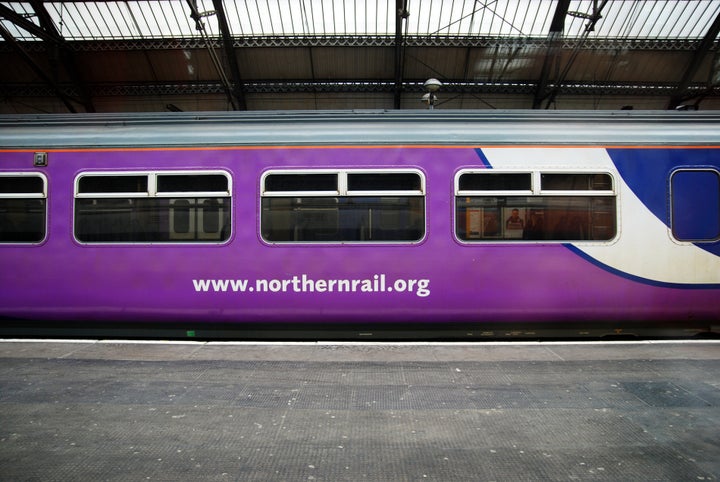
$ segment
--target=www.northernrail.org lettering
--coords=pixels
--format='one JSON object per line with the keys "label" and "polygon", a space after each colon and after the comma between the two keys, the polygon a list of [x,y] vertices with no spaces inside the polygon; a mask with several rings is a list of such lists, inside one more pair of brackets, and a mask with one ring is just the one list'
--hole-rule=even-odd
{"label": "www.northernrail.org lettering", "polygon": [[263,293],[345,293],[349,292],[368,293],[412,293],[419,297],[426,297],[430,295],[429,279],[397,279],[389,282],[385,274],[376,274],[372,278],[358,279],[310,279],[305,273],[284,279],[258,279],[253,281],[246,279],[192,279],[195,292],[208,292]]}

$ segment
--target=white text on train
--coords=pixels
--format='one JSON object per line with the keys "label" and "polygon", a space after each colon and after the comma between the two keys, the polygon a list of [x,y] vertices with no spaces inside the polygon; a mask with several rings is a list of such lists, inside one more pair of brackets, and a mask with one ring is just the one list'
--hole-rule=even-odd
{"label": "white text on train", "polygon": [[412,293],[419,297],[426,297],[430,295],[429,279],[397,279],[389,282],[385,274],[376,274],[372,278],[360,279],[313,279],[304,274],[284,279],[258,279],[253,282],[247,279],[193,279],[193,285],[196,292],[227,292],[250,293],[256,292],[265,293],[285,293],[289,292],[300,293],[344,293],[348,292],[371,293]]}

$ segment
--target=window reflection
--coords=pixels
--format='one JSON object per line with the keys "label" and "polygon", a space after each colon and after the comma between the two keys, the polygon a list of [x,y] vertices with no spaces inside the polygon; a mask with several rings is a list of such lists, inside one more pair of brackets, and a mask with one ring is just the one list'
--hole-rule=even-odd
{"label": "window reflection", "polygon": [[464,241],[503,240],[534,240],[557,241],[610,240],[615,236],[616,216],[614,198],[606,196],[540,196],[530,197],[490,196],[456,197],[456,228],[458,238]]}
{"label": "window reflection", "polygon": [[424,235],[424,201],[423,197],[386,196],[372,197],[350,196],[348,197],[315,197],[279,198],[267,197],[262,199],[262,231],[264,239],[274,242],[300,241],[313,242],[321,241],[338,242],[375,241],[419,241]]}

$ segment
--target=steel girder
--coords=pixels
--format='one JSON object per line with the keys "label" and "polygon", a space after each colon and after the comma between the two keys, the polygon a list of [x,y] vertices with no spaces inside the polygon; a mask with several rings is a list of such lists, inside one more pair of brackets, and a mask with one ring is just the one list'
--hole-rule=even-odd
{"label": "steel girder", "polygon": [[[279,93],[394,93],[396,83],[392,80],[305,81],[265,80],[244,82],[245,94]],[[121,96],[145,96],[225,94],[225,88],[221,82],[207,81],[209,82],[108,84],[90,86],[92,97]],[[582,82],[568,82],[559,87],[560,95],[597,95],[648,96],[670,95],[677,86],[673,83],[658,83],[626,82],[622,83]],[[536,80],[518,81],[476,82],[444,80],[442,92],[448,94],[511,94],[532,95],[537,87]],[[14,97],[32,97],[55,96],[55,91],[50,87],[41,83],[35,84],[4,84],[5,94]],[[404,93],[424,93],[423,80],[405,80],[402,85]],[[73,86],[68,84],[59,86],[65,95],[71,96],[78,95]],[[689,92],[700,93],[706,90],[705,84],[693,84],[687,87]],[[720,93],[712,93],[717,97]]]}
{"label": "steel girder", "polygon": [[[698,71],[702,62],[713,46],[716,42],[717,38],[720,33],[720,13],[716,18],[703,39],[698,46],[685,71],[681,79],[672,95],[668,105],[668,109],[676,109],[682,102],[696,98],[706,96],[710,93],[717,87],[717,83],[709,80],[706,89],[707,93],[701,94],[693,93],[689,88],[691,81]],[[713,68],[715,70],[714,75],[717,75],[717,68],[716,64]]]}
{"label": "steel girder", "polygon": [[[6,47],[17,52],[21,58],[60,98],[70,112],[76,112],[75,103],[82,105],[86,112],[95,112],[92,99],[76,65],[74,53],[57,30],[50,16],[40,0],[29,0],[40,24],[39,26],[23,17],[4,5],[0,5],[0,17],[7,19],[18,27],[40,38],[43,42],[21,42],[11,36],[8,30],[2,27],[2,36],[5,41]],[[47,53],[52,72],[47,72],[29,55],[26,46],[38,43],[43,46],[42,52]],[[74,84],[75,96],[65,96],[57,81],[59,77],[58,70],[61,65]]]}
{"label": "steel girder", "polygon": [[[372,37],[368,36],[330,36],[322,37],[312,36],[290,37],[274,36],[276,37],[233,37],[232,44],[235,49],[269,47],[395,47],[395,37],[389,36]],[[65,41],[65,48],[75,51],[97,52],[114,51],[192,49],[203,49],[208,45],[204,39],[197,37],[187,38],[127,39],[110,39],[86,41]],[[549,46],[549,40],[545,37],[526,37],[522,38],[500,37],[442,36],[404,36],[403,40],[405,47],[449,47],[468,48],[523,47],[545,49]],[[582,42],[583,50],[600,50],[681,51],[696,51],[703,40],[677,39],[631,39],[593,38]],[[26,51],[45,51],[48,47],[42,42],[20,41]],[[580,40],[569,38],[563,38],[558,46],[563,50],[574,49],[580,44]],[[224,44],[222,38],[210,37],[213,48],[222,48]],[[720,45],[720,41],[716,41],[711,47],[717,49]],[[0,49],[8,49],[8,46],[0,45]]]}

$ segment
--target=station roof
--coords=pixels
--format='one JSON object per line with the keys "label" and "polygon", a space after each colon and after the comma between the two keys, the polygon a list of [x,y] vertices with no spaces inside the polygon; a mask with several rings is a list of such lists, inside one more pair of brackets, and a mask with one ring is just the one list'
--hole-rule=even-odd
{"label": "station roof", "polygon": [[84,112],[364,109],[424,109],[425,82],[433,77],[441,83],[433,108],[470,109],[720,109],[720,0],[193,0],[57,1],[31,0],[0,3],[0,63],[1,113]]}

